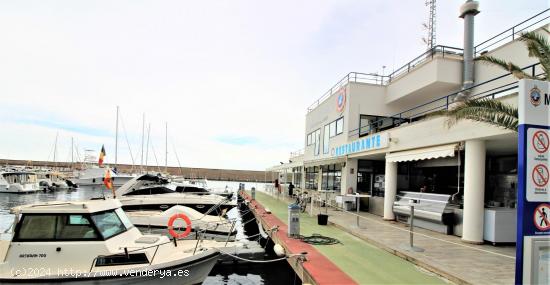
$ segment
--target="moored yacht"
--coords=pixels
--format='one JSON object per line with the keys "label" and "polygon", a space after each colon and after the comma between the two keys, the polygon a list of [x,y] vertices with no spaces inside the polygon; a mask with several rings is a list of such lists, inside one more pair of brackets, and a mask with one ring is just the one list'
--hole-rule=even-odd
{"label": "moored yacht", "polygon": [[[70,180],[78,185],[88,186],[92,186],[103,185],[103,179],[107,170],[106,168],[96,166],[92,166],[87,168],[76,173],[75,178]],[[111,180],[113,185],[117,187],[121,186],[136,177],[135,176],[126,174],[122,174],[113,169],[110,169],[111,173]]]}
{"label": "moored yacht", "polygon": [[203,214],[223,215],[229,210],[236,206],[236,202],[231,196],[225,197],[219,195],[194,193],[177,192],[178,185],[161,176],[148,174],[144,174],[136,177],[116,190],[116,195],[120,200],[125,211],[146,210],[159,210],[164,211],[174,206],[185,206],[195,210]]}
{"label": "moored yacht", "polygon": [[0,193],[18,193],[16,194],[32,193],[40,190],[40,189],[36,174],[32,172],[20,171],[15,171],[11,172],[2,172],[0,176]]}
{"label": "moored yacht", "polygon": [[143,235],[130,221],[120,207],[120,202],[114,198],[109,200],[94,200],[79,202],[51,202],[17,207],[12,210],[16,217],[12,240],[0,242],[0,284],[25,283],[59,284],[137,284],[152,282],[156,284],[196,284],[204,280],[218,259],[220,252],[204,243],[188,240],[177,241],[177,246],[165,236],[151,235]]}
{"label": "moored yacht", "polygon": [[[221,239],[229,238],[230,240],[234,239],[237,232],[234,221],[221,216],[207,215],[201,213],[189,207],[181,206],[174,206],[164,211],[158,210],[130,211],[125,212],[134,225],[152,230],[162,230],[159,232],[165,232],[170,219],[173,216],[180,213],[185,215],[190,219],[192,226],[192,233],[191,237],[195,237],[200,232],[204,238]],[[174,228],[185,228],[185,224],[183,220],[179,219],[173,223]]]}

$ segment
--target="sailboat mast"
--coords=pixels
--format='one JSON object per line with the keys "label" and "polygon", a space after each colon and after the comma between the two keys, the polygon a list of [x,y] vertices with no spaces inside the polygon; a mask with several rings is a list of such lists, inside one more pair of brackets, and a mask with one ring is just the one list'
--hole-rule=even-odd
{"label": "sailboat mast", "polygon": [[165,171],[168,175],[167,166],[167,165],[168,147],[167,149],[168,141],[167,143],[168,135],[168,126],[166,121],[165,136]]}
{"label": "sailboat mast", "polygon": [[119,122],[119,107],[117,104],[116,109],[116,126],[115,143],[115,168],[117,165],[118,147],[118,140]]}
{"label": "sailboat mast", "polygon": [[56,136],[54,146],[53,160],[55,167],[57,167],[56,158],[57,149],[58,133],[56,133]]}
{"label": "sailboat mast", "polygon": [[74,139],[75,138],[71,137],[71,168],[73,168],[74,160]]}
{"label": "sailboat mast", "polygon": [[141,160],[140,165],[141,165],[140,169],[142,173],[143,171],[143,167],[144,149],[144,145],[145,127],[145,113],[143,113],[142,133],[141,151]]}
{"label": "sailboat mast", "polygon": [[147,140],[146,149],[145,164],[146,172],[148,172],[148,155],[149,147],[150,135],[151,125],[149,122],[148,129]]}

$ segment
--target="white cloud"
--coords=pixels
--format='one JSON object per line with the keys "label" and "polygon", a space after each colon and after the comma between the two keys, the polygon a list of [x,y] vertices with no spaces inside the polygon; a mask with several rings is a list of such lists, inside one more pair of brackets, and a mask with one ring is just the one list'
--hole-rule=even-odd
{"label": "white cloud", "polygon": [[[0,157],[27,159],[45,159],[51,151],[56,132],[60,134],[60,152],[68,152],[70,137],[74,137],[81,147],[99,149],[103,143],[107,146],[107,161],[114,162],[114,138],[115,106],[119,104],[135,158],[139,158],[141,143],[142,113],[146,113],[147,122],[152,124],[151,138],[159,157],[164,164],[164,124],[169,123],[169,165],[178,165],[171,144],[175,142],[182,165],[218,168],[261,169],[287,159],[288,153],[303,146],[305,108],[349,71],[380,72],[383,64],[388,72],[423,52],[421,23],[427,18],[427,10],[421,1],[289,1],[22,1],[0,2],[0,34],[4,43],[0,46],[0,91],[2,102],[0,109],[0,128],[11,135],[0,143]],[[482,13],[477,17],[478,39],[490,36],[547,7],[544,0],[531,1],[529,5],[507,1],[486,0],[481,3]],[[461,47],[462,20],[458,18],[458,8],[463,1],[439,2],[438,11],[438,43]],[[254,144],[238,145],[220,142],[219,137],[246,137],[254,139]],[[120,132],[120,161],[131,162],[124,134]],[[104,134],[91,135],[90,130],[106,130]],[[47,123],[30,125],[30,119]]]}

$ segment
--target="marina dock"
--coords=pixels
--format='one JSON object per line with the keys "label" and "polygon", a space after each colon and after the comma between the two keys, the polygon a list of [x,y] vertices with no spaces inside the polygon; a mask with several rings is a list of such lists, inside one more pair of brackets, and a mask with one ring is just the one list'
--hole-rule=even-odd
{"label": "marina dock", "polygon": [[[256,191],[256,200],[252,200],[249,193],[241,194],[245,200],[250,201],[249,206],[256,217],[266,230],[279,225],[278,230],[270,235],[275,242],[280,244],[287,250],[287,254],[295,254],[307,251],[306,261],[300,262],[293,258],[287,260],[305,284],[400,284],[444,284],[445,281],[405,260],[373,245],[341,229],[331,225],[327,226],[318,226],[316,220],[305,213],[301,215],[300,220],[301,235],[307,236],[315,233],[338,239],[341,244],[331,245],[309,245],[297,239],[287,237],[287,226],[285,222],[287,218],[287,207],[289,203],[281,198],[280,200],[265,193]],[[266,214],[266,208],[271,212]]]}
{"label": "marina dock", "polygon": [[[328,258],[333,264],[359,284],[397,283],[418,284],[440,284],[446,282],[458,284],[514,284],[515,247],[506,245],[495,247],[488,244],[478,245],[462,243],[458,237],[446,235],[423,229],[415,228],[415,245],[426,250],[422,252],[411,252],[403,248],[409,242],[409,233],[407,225],[383,220],[382,218],[365,212],[359,213],[360,227],[357,227],[357,213],[329,207],[328,209],[315,207],[313,213],[328,211],[329,219],[329,226],[318,226],[315,218],[309,215],[310,205],[305,213],[301,214],[301,235],[309,235],[316,233],[337,238],[342,244],[327,246],[314,246],[313,248]],[[256,191],[256,201],[251,202],[251,207],[256,209],[258,220],[264,222],[275,217],[280,220],[287,221],[287,205],[295,201],[286,196],[277,196],[269,193]],[[286,223],[278,228],[286,234]],[[270,208],[271,215],[265,213],[264,208]],[[313,259],[308,253],[308,262]],[[245,198],[250,200],[250,195]]]}

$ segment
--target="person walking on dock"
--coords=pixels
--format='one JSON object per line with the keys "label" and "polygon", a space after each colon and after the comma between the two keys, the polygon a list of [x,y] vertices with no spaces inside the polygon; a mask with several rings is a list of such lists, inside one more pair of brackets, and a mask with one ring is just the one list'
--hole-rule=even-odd
{"label": "person walking on dock", "polygon": [[279,181],[280,180],[276,179],[275,178],[274,185],[278,192],[279,195],[281,191],[281,190],[280,186]]}
{"label": "person walking on dock", "polygon": [[288,193],[289,197],[292,197],[293,195],[293,191],[295,187],[292,182],[290,182],[288,188]]}

